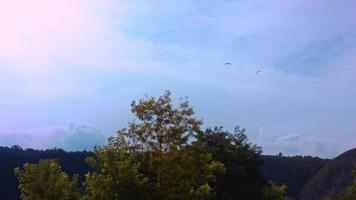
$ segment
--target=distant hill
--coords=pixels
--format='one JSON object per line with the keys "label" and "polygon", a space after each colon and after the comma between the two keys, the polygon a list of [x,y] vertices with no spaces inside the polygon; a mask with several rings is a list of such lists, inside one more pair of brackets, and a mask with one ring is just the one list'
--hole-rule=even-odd
{"label": "distant hill", "polygon": [[352,163],[356,161],[356,148],[343,153],[328,163],[311,178],[307,183],[303,189],[301,193],[301,200],[320,200],[329,195],[342,192],[351,185],[353,179],[351,173],[352,167]]}
{"label": "distant hill", "polygon": [[301,191],[303,187],[313,175],[315,175],[320,169],[324,167],[329,160],[316,157],[306,156],[294,156],[290,157],[280,156],[271,156],[263,155],[264,164],[262,170],[267,178],[271,179],[274,183],[279,184],[287,184],[287,194],[290,199],[298,199]]}

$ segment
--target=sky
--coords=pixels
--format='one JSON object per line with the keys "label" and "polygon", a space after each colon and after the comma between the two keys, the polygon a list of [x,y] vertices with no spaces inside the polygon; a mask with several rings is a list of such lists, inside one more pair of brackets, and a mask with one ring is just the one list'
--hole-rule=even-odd
{"label": "sky", "polygon": [[221,126],[231,130],[236,125],[246,128],[251,142],[262,146],[264,154],[309,155],[330,158],[356,146],[356,11],[356,1],[350,0],[337,1],[333,0],[263,0],[224,0],[214,1],[192,0],[152,0],[148,1],[130,0],[0,0],[0,145],[20,145],[25,148],[63,148],[70,151],[90,149],[95,145],[105,144],[106,138],[127,125],[134,117],[130,112],[130,101],[141,98],[145,95],[159,96],[169,89],[176,104],[180,97],[188,97],[198,117],[204,120],[204,127]]}

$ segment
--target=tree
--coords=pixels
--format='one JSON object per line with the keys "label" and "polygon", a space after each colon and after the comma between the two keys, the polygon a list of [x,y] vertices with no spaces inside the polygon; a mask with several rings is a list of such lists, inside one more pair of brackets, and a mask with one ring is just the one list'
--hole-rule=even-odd
{"label": "tree", "polygon": [[284,200],[285,198],[287,187],[285,184],[279,186],[274,184],[272,181],[269,181],[267,185],[263,188],[263,199],[270,200]]}
{"label": "tree", "polygon": [[37,164],[26,164],[21,168],[16,168],[15,173],[18,178],[22,200],[46,200],[50,199],[61,200],[181,200],[208,200],[213,198],[217,200],[279,200],[284,198],[285,186],[277,186],[265,179],[260,169],[262,162],[260,155],[262,149],[249,143],[245,134],[245,130],[238,127],[231,133],[220,128],[201,130],[202,122],[194,116],[193,110],[189,105],[189,101],[183,101],[177,106],[173,106],[170,92],[166,91],[160,98],[148,97],[131,103],[131,111],[137,118],[130,122],[126,128],[120,129],[115,137],[109,138],[108,144],[94,149],[94,155],[85,160],[94,168],[85,175],[85,181],[81,190],[77,186],[78,175],[71,178],[61,170],[58,162],[51,160],[42,160]]}
{"label": "tree", "polygon": [[23,168],[15,168],[15,175],[18,177],[19,187],[21,194],[21,199],[26,200],[47,200],[51,199],[60,200],[79,200],[80,195],[76,187],[78,178],[79,177],[75,176],[71,179],[66,173],[62,171],[57,161],[53,160],[42,160],[37,164],[31,164],[27,163],[23,165]]}
{"label": "tree", "polygon": [[110,144],[104,147],[95,149],[95,157],[90,157],[86,159],[97,171],[89,172],[85,175],[86,180],[84,184],[85,189],[85,193],[82,200],[128,200],[143,199],[140,190],[141,185],[140,180],[137,163],[135,161],[135,156],[130,155],[130,153],[121,148],[116,148]]}
{"label": "tree", "polygon": [[13,145],[12,147],[11,145],[11,150],[16,151],[22,151],[23,150],[21,146],[17,145]]}
{"label": "tree", "polygon": [[[226,173],[219,175],[213,187],[216,192],[215,200],[242,200],[246,199],[250,200],[273,199],[273,196],[279,196],[275,194],[280,194],[283,196],[284,191],[273,184],[266,179],[260,169],[263,162],[260,156],[261,152],[261,148],[251,144],[248,142],[245,130],[237,126],[232,134],[221,127],[216,127],[212,129],[209,128],[199,134],[194,145],[212,154],[214,160],[223,163],[226,168]],[[274,195],[265,195],[267,194],[271,194],[273,191]]]}
{"label": "tree", "polygon": [[200,130],[201,121],[194,117],[194,112],[187,101],[181,102],[177,108],[173,107],[169,90],[164,95],[158,98],[151,97],[132,102],[131,107],[131,111],[138,119],[129,123],[127,128],[119,130],[116,137],[111,137],[108,144],[102,148],[96,149],[95,156],[89,159],[98,172],[88,174],[85,185],[86,195],[85,199],[108,200],[122,199],[169,200],[202,200],[209,199],[215,194],[209,184],[214,181],[216,173],[223,172],[224,168],[222,164],[213,160],[212,155],[190,144]]}

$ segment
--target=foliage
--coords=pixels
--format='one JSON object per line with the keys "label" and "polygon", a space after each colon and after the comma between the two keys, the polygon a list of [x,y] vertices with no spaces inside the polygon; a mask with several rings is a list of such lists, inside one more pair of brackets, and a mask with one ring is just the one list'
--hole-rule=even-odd
{"label": "foliage", "polygon": [[[172,104],[169,90],[164,95],[156,99],[152,97],[140,100],[137,104],[134,100],[131,105],[132,112],[136,115],[138,122],[130,122],[127,128],[119,130],[117,136],[109,139],[109,144],[102,148],[97,148],[95,156],[89,160],[99,172],[88,174],[85,185],[86,193],[86,199],[106,200],[113,199],[178,200],[200,200],[210,199],[213,195],[213,191],[209,184],[214,181],[215,174],[224,170],[223,165],[213,160],[211,154],[202,151],[190,145],[190,140],[197,134],[200,129],[201,121],[195,118],[193,110],[187,102],[182,102],[176,109]],[[100,191],[100,188],[105,188],[105,192]]]}
{"label": "foliage", "polygon": [[[131,103],[131,111],[136,116],[135,120],[130,122],[127,127],[118,131],[116,136],[109,139],[107,145],[95,148],[93,155],[85,160],[93,167],[93,171],[86,173],[82,188],[77,188],[78,176],[72,178],[63,172],[58,162],[51,160],[42,160],[37,164],[26,164],[21,168],[16,168],[15,173],[18,178],[22,199],[27,200],[35,199],[102,200],[204,200],[212,199],[217,200],[279,200],[284,198],[286,191],[286,185],[278,186],[264,177],[261,168],[263,163],[260,147],[249,143],[244,129],[237,127],[231,133],[219,127],[202,131],[201,126],[202,122],[194,116],[193,109],[189,106],[189,102],[185,101],[176,106],[172,103],[169,90],[160,98],[148,97]],[[22,153],[24,150],[16,147],[10,150]]]}
{"label": "foliage", "polygon": [[271,180],[270,182],[269,180],[268,185],[265,186],[263,190],[263,198],[267,200],[284,200],[285,198],[287,187],[285,184],[279,186],[274,184]]}
{"label": "foliage", "polygon": [[[1,199],[15,200],[19,199],[18,186],[17,180],[13,173],[13,169],[18,166],[21,166],[25,163],[38,163],[40,159],[57,159],[63,170],[69,174],[79,174],[79,185],[84,181],[84,176],[91,168],[84,162],[84,158],[94,155],[92,152],[66,152],[60,149],[52,150],[44,150],[24,149],[20,151],[14,150],[8,147],[0,147],[0,195]],[[266,177],[270,179],[277,184],[286,183],[288,186],[288,195],[293,194],[289,191],[296,191],[295,195],[298,195],[298,187],[303,185],[305,181],[318,171],[328,160],[311,157],[299,156],[288,157],[268,156],[262,155],[264,162],[262,169]]]}
{"label": "foliage", "polygon": [[70,175],[79,174],[79,182],[81,183],[83,179],[85,173],[90,170],[90,166],[85,163],[84,159],[89,156],[93,154],[92,152],[66,152],[60,149],[42,150],[27,149],[8,147],[0,147],[0,199],[12,200],[19,199],[20,194],[18,188],[18,182],[16,177],[13,173],[15,167],[21,166],[26,163],[38,163],[42,159],[57,159],[63,170]]}
{"label": "foliage", "polygon": [[215,200],[231,200],[244,199],[255,200],[265,199],[265,192],[269,187],[273,187],[268,191],[274,191],[278,194],[278,190],[274,190],[277,186],[270,184],[261,172],[260,168],[263,163],[260,155],[262,150],[258,147],[249,143],[244,129],[236,127],[233,133],[226,131],[221,127],[216,127],[212,129],[206,129],[204,132],[200,132],[194,145],[199,147],[212,154],[214,159],[224,164],[226,168],[226,173],[218,175],[216,183],[212,185],[216,193]]}
{"label": "foliage", "polygon": [[57,161],[53,160],[42,160],[37,164],[29,164],[27,163],[23,165],[23,168],[15,168],[15,174],[18,178],[19,184],[19,188],[21,192],[21,198],[24,200],[47,200],[51,199],[60,200],[75,200],[79,199],[79,193],[76,188],[78,178],[79,177],[75,176],[71,179],[66,173],[62,171]]}
{"label": "foliage", "polygon": [[137,167],[128,153],[120,149],[115,150],[115,149],[108,147],[101,148],[95,148],[95,157],[91,157],[87,158],[87,162],[89,163],[97,169],[97,172],[90,172],[86,174],[86,180],[84,184],[86,190],[84,195],[83,200],[90,200],[94,199],[99,200],[114,200],[118,199],[123,200],[130,200],[141,199],[139,188],[140,184],[138,174]]}

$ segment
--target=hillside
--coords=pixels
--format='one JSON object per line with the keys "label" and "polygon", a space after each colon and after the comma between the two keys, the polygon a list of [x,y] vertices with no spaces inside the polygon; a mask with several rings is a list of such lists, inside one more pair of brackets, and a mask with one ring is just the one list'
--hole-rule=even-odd
{"label": "hillside", "polygon": [[262,169],[265,175],[270,179],[277,184],[287,184],[288,188],[287,191],[288,197],[294,199],[298,199],[300,193],[303,187],[311,177],[321,169],[329,160],[316,157],[306,156],[294,156],[290,157],[280,156],[263,156],[264,164]]}
{"label": "hillside", "polygon": [[352,178],[351,171],[352,167],[352,163],[356,161],[356,148],[344,153],[338,156],[333,160],[330,161],[309,180],[303,189],[301,193],[301,200],[318,200],[330,195],[331,194],[343,192],[347,187],[351,185],[353,179]]}

